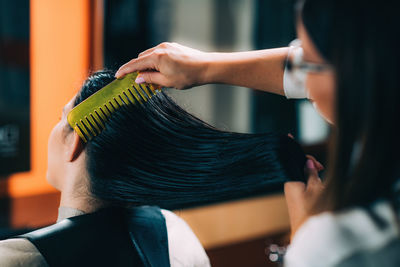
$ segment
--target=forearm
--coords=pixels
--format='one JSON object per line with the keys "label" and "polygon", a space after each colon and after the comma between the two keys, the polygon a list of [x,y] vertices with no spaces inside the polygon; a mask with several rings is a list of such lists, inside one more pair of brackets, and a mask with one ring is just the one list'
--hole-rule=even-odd
{"label": "forearm", "polygon": [[242,86],[256,89],[277,94],[284,95],[283,84],[284,63],[288,52],[288,48],[279,48],[245,52],[227,53],[211,53],[207,59],[205,65],[204,79],[203,83],[221,83]]}

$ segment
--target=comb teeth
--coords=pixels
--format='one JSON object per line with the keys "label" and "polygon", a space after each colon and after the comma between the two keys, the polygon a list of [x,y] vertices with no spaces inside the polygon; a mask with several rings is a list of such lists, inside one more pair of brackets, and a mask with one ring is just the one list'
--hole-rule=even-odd
{"label": "comb teeth", "polygon": [[112,114],[114,112],[122,106],[146,102],[154,95],[155,95],[157,91],[153,85],[149,84],[142,84],[138,85],[134,81],[138,73],[127,74],[123,79],[116,80],[100,90],[75,107],[68,115],[68,122],[85,143],[99,134],[105,127],[105,123]]}

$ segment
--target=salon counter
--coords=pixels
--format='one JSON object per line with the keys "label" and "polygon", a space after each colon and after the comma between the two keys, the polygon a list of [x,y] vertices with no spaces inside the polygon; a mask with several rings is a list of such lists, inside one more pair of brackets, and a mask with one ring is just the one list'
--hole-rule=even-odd
{"label": "salon counter", "polygon": [[224,246],[229,244],[242,242],[248,240],[256,239],[262,236],[268,236],[287,231],[290,226],[285,200],[282,194],[271,195],[234,201],[197,208],[173,211],[185,220],[191,227],[200,240],[204,247],[207,249]]}

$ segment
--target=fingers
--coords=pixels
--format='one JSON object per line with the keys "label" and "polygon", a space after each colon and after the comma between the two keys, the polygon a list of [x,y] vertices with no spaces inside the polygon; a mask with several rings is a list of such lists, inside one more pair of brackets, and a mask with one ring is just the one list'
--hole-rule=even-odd
{"label": "fingers", "polygon": [[322,183],[321,180],[318,175],[318,171],[313,160],[309,159],[308,159],[306,163],[308,177],[307,184],[307,188],[311,185]]}
{"label": "fingers", "polygon": [[315,166],[312,160],[308,159],[306,163],[306,174],[308,177],[307,183],[299,182],[286,182],[284,185],[284,190],[286,198],[291,202],[296,203],[300,203],[304,202],[305,194],[310,192],[319,191],[323,188],[323,184],[320,178],[319,179],[318,171]]}
{"label": "fingers", "polygon": [[119,68],[115,75],[118,79],[129,73],[136,71],[140,71],[140,74],[137,78],[136,83],[151,83],[160,85],[164,87],[173,87],[179,89],[184,89],[196,85],[202,84],[202,79],[207,68],[205,57],[205,53],[200,51],[179,45],[175,43],[169,43],[165,42],[147,50],[139,54],[138,58],[131,60]]}
{"label": "fingers", "polygon": [[134,71],[138,71],[150,69],[158,69],[156,68],[155,67],[155,55],[152,56],[153,52],[158,49],[162,49],[169,45],[167,44],[169,43],[161,43],[161,44],[146,50],[140,53],[136,59],[133,59],[127,63],[120,67],[115,76],[118,78],[122,77],[128,73],[130,73]]}
{"label": "fingers", "polygon": [[306,155],[306,158],[313,161],[315,168],[316,166],[317,171],[321,171],[325,169],[323,165],[312,156],[310,155]]}
{"label": "fingers", "polygon": [[168,83],[168,79],[162,74],[160,72],[152,71],[143,71],[145,72],[140,72],[140,73],[136,79],[135,82],[139,84],[142,83],[149,83],[159,85],[163,87],[170,87],[170,84]]}
{"label": "fingers", "polygon": [[147,55],[151,53],[156,49],[159,47],[157,46],[155,47],[153,47],[142,52],[138,55],[139,58]]}
{"label": "fingers", "polygon": [[173,47],[174,46],[178,46],[178,44],[174,43],[166,42],[165,42],[158,44],[158,45],[144,51],[139,54],[138,57],[142,57],[146,55],[150,54],[156,50],[158,49],[161,50]]}
{"label": "fingers", "polygon": [[284,185],[284,189],[285,197],[287,204],[289,216],[292,232],[293,235],[304,221],[309,217],[310,213],[310,209],[317,200],[321,193],[323,189],[323,185],[321,181],[318,176],[318,171],[315,165],[313,160],[307,159],[306,166],[305,170],[308,175],[308,179],[307,184],[300,182],[286,182]]}
{"label": "fingers", "polygon": [[116,79],[117,78],[120,78],[124,76],[128,73],[129,73],[130,70],[133,69],[132,66],[134,63],[134,59],[130,61],[121,66],[115,74]]}
{"label": "fingers", "polygon": [[129,73],[136,71],[140,71],[152,69],[153,70],[157,70],[154,57],[151,57],[151,53],[150,55],[144,56],[139,58],[133,59],[119,68],[115,75],[116,78],[120,78],[124,76]]}
{"label": "fingers", "polygon": [[308,178],[305,193],[307,195],[308,201],[308,205],[313,205],[311,204],[318,200],[319,195],[324,191],[324,186],[321,180],[318,175],[318,172],[314,165],[313,161],[309,159],[306,164],[306,168],[307,168],[306,172],[308,173]]}

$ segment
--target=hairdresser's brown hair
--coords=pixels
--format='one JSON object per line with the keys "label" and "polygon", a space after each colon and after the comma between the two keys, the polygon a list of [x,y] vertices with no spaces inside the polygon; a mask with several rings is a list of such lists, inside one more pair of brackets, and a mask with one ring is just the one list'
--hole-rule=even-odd
{"label": "hairdresser's brown hair", "polygon": [[330,161],[325,193],[321,196],[319,209],[339,210],[355,206],[367,206],[380,199],[389,200],[395,207],[399,193],[394,186],[400,177],[400,141],[399,137],[400,123],[400,82],[399,78],[400,68],[400,50],[397,45],[400,32],[398,25],[398,9],[394,6],[394,2],[326,0],[306,0],[300,8],[299,16],[312,40],[325,59],[334,66],[336,77],[336,125],[333,130],[333,135],[330,150]]}

